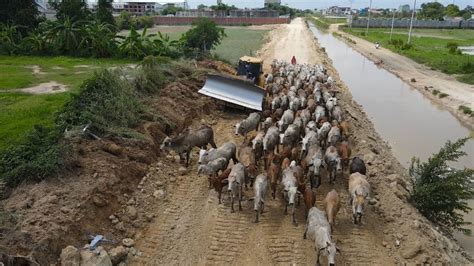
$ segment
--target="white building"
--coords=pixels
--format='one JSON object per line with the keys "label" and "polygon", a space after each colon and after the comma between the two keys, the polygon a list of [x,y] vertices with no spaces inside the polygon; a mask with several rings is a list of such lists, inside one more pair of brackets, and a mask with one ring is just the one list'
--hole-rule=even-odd
{"label": "white building", "polygon": [[[172,5],[176,7],[180,7],[188,10],[188,5],[187,0],[113,0],[112,5],[115,10],[122,10],[126,8],[124,7],[131,6],[146,6],[147,11],[158,11],[164,7]],[[94,8],[97,4],[98,0],[86,0],[90,8]]]}

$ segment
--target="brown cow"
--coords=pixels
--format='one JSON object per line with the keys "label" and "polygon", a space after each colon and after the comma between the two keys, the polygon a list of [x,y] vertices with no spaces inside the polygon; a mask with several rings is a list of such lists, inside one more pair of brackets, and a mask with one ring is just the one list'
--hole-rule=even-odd
{"label": "brown cow", "polygon": [[228,180],[227,179],[231,171],[231,168],[224,170],[220,175],[216,177],[214,176],[209,177],[209,182],[211,183],[218,195],[219,204],[221,204],[221,198],[222,188],[226,186],[228,184]]}
{"label": "brown cow", "polygon": [[290,165],[291,162],[289,158],[284,158],[281,164],[281,169],[283,170],[287,169]]}
{"label": "brown cow", "polygon": [[276,197],[276,192],[277,184],[281,182],[281,170],[279,162],[274,159],[268,163],[267,174],[268,178],[270,181],[270,185],[272,192],[272,196],[274,200]]}
{"label": "brown cow", "polygon": [[272,117],[274,123],[275,122],[276,122],[280,120],[283,115],[284,111],[283,109],[279,108],[277,108],[273,113],[271,117]]}
{"label": "brown cow", "polygon": [[349,122],[346,121],[342,121],[339,126],[340,127],[342,136],[344,140],[348,140],[350,133],[350,127]]}
{"label": "brown cow", "polygon": [[290,146],[283,146],[283,149],[279,152],[279,156],[282,158],[287,158],[291,160],[291,152],[292,150]]}
{"label": "brown cow", "polygon": [[305,205],[305,217],[307,218],[308,213],[311,208],[315,206],[316,199],[316,195],[314,191],[312,190],[310,185],[308,184],[307,183],[304,187],[303,192],[302,192]]}
{"label": "brown cow", "polygon": [[297,163],[300,162],[301,156],[301,145],[298,145],[294,147],[291,150],[291,158],[292,162],[293,160],[297,162]]}
{"label": "brown cow", "polygon": [[336,216],[340,208],[340,201],[338,193],[337,193],[334,189],[327,193],[327,194],[323,202],[323,203],[328,221],[331,226],[331,231],[335,230],[334,229]]}
{"label": "brown cow", "polygon": [[351,154],[351,150],[347,141],[343,141],[343,142],[337,144],[336,148],[341,159],[342,167],[342,171],[348,167],[349,162]]}
{"label": "brown cow", "polygon": [[310,98],[308,97],[307,109],[311,112],[312,115],[315,112],[316,108],[316,103],[314,99],[312,98]]}
{"label": "brown cow", "polygon": [[247,189],[247,183],[250,182],[250,184],[251,188],[253,184],[252,182],[258,174],[258,171],[256,158],[255,153],[252,148],[252,147],[246,145],[242,145],[239,150],[238,155],[238,159],[244,166],[248,174],[249,180],[245,180],[245,186]]}

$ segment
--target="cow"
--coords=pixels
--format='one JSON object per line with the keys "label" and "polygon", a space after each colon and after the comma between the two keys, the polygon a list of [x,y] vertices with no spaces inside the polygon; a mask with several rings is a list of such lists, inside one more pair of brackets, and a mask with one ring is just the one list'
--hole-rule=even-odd
{"label": "cow", "polygon": [[349,122],[345,121],[341,121],[339,126],[341,130],[342,139],[347,141],[349,138],[350,133],[350,129]]}
{"label": "cow", "polygon": [[349,183],[350,203],[352,206],[353,216],[353,220],[354,224],[360,223],[365,205],[365,199],[369,196],[370,192],[370,185],[366,179],[365,175],[361,174],[357,172],[350,175],[349,178]]}
{"label": "cow", "polygon": [[338,126],[336,120],[334,124],[328,133],[327,140],[327,145],[329,145],[336,146],[336,145],[341,139],[341,135],[340,130]]}
{"label": "cow", "polygon": [[199,158],[198,163],[201,164],[206,164],[210,161],[214,160],[218,158],[226,158],[229,162],[231,158],[235,164],[236,163],[238,162],[236,155],[236,145],[232,142],[226,142],[218,148],[213,148],[209,150],[201,149],[199,152]]}
{"label": "cow", "polygon": [[261,116],[259,113],[255,112],[253,113],[252,113],[245,119],[235,125],[235,135],[239,135],[246,136],[247,133],[253,130],[258,130],[258,126],[260,122]]}
{"label": "cow", "polygon": [[277,183],[280,182],[281,176],[281,168],[279,160],[275,157],[268,159],[267,175],[269,180],[270,180],[270,184],[272,192],[272,196],[274,200],[276,197],[276,193]]}
{"label": "cow", "polygon": [[256,177],[255,181],[254,190],[255,194],[254,201],[254,210],[256,214],[255,224],[259,222],[259,214],[264,212],[264,205],[266,192],[267,188],[267,176],[263,174],[261,174]]}
{"label": "cow", "polygon": [[289,205],[292,209],[292,221],[295,226],[297,225],[296,219],[295,208],[295,200],[296,196],[300,193],[297,189],[298,185],[297,179],[294,174],[294,167],[291,167],[291,163],[290,166],[283,170],[282,186],[283,188],[283,196],[285,203],[285,216],[288,212],[288,207]]}
{"label": "cow", "polygon": [[314,113],[314,121],[317,123],[319,123],[320,119],[325,116],[326,116],[326,111],[324,107],[320,105],[317,105]]}
{"label": "cow", "polygon": [[272,113],[271,117],[273,122],[276,122],[280,120],[284,113],[284,110],[282,108],[278,108]]}
{"label": "cow", "polygon": [[200,175],[207,175],[209,178],[209,190],[211,187],[211,177],[218,176],[216,175],[220,172],[218,171],[223,171],[227,168],[228,164],[228,162],[226,158],[221,157],[209,162],[208,163],[204,165],[204,164],[199,165],[198,168],[197,174]]}
{"label": "cow", "polygon": [[339,196],[335,189],[333,189],[329,192],[328,192],[324,200],[323,201],[323,205],[332,231],[334,230],[336,216],[340,208],[340,201]]}
{"label": "cow", "polygon": [[317,265],[320,265],[320,256],[321,254],[327,257],[329,265],[335,265],[335,256],[337,252],[340,252],[336,245],[332,240],[331,233],[331,227],[327,220],[325,213],[316,207],[312,207],[308,214],[307,220],[306,227],[303,238],[306,239],[308,235],[310,239],[315,241],[315,248],[317,260]]}
{"label": "cow", "polygon": [[331,114],[332,119],[337,120],[339,123],[342,122],[343,118],[343,112],[340,106],[335,106],[332,111]]}
{"label": "cow", "polygon": [[285,146],[294,146],[298,141],[300,137],[300,129],[299,125],[295,124],[291,124],[285,131],[285,132],[279,135],[280,137],[280,144],[284,145]]}
{"label": "cow", "polygon": [[251,144],[252,142],[252,148],[255,154],[257,160],[261,158],[263,154],[263,140],[265,136],[265,132],[261,131],[252,139]]}
{"label": "cow", "polygon": [[161,150],[172,150],[179,154],[181,161],[184,160],[182,156],[185,152],[186,156],[186,168],[189,164],[190,154],[192,148],[196,146],[202,148],[206,148],[207,144],[210,144],[213,148],[217,148],[217,147],[214,141],[214,133],[211,127],[207,126],[203,126],[196,130],[192,130],[188,129],[176,137],[166,137],[160,147]]}
{"label": "cow", "polygon": [[303,158],[303,156],[306,156],[308,149],[313,145],[318,145],[318,136],[316,132],[311,130],[308,130],[306,133],[305,137],[302,139],[301,144],[301,152],[302,150],[301,158]]}
{"label": "cow", "polygon": [[357,157],[354,157],[351,162],[349,170],[349,173],[352,174],[357,172],[363,175],[366,175],[366,167],[364,162],[361,158]]}
{"label": "cow", "polygon": [[279,121],[277,122],[280,132],[284,132],[288,127],[289,125],[293,123],[295,116],[294,118],[294,114],[292,110],[288,109],[289,110],[284,111],[283,115]]}
{"label": "cow", "polygon": [[215,176],[211,176],[210,179],[212,186],[218,194],[219,205],[220,203],[221,205],[221,199],[222,189],[228,184],[228,180],[227,179],[231,171],[231,168],[229,168],[225,170],[218,176],[216,178]]}
{"label": "cow", "polygon": [[316,199],[316,195],[314,191],[312,189],[310,185],[306,184],[302,192],[305,205],[305,216],[307,220],[309,210],[313,207],[315,206]]}
{"label": "cow", "polygon": [[317,145],[312,145],[308,150],[306,157],[302,161],[302,166],[310,181],[311,188],[318,188],[321,183],[321,174],[320,170],[323,165],[323,157],[321,148]]}
{"label": "cow", "polygon": [[320,129],[319,127],[317,134],[318,132],[318,138],[320,142],[320,146],[322,147],[326,147],[328,134],[331,129],[331,124],[328,122],[324,122],[321,127]]}
{"label": "cow", "polygon": [[247,183],[251,182],[250,183],[251,188],[253,183],[252,180],[257,176],[258,172],[257,163],[254,151],[251,147],[242,145],[239,150],[238,154],[239,162],[243,164],[246,170],[248,179],[245,180],[245,186],[247,189]]}
{"label": "cow", "polygon": [[341,159],[342,165],[342,171],[343,171],[348,168],[351,154],[351,150],[347,141],[343,141],[343,142],[337,144],[336,147],[339,155]]}
{"label": "cow", "polygon": [[267,117],[262,123],[261,130],[265,133],[266,133],[268,129],[272,126],[273,122],[273,121],[272,117]]}
{"label": "cow", "polygon": [[242,208],[242,207],[241,203],[243,195],[242,194],[243,186],[245,182],[247,174],[244,165],[241,163],[236,163],[232,168],[230,173],[228,177],[228,191],[230,195],[231,199],[231,213],[235,212],[234,207],[234,201],[236,197],[238,197],[239,203],[239,209],[241,212]]}
{"label": "cow", "polygon": [[277,127],[273,126],[269,128],[269,129],[266,133],[263,140],[263,149],[264,153],[268,151],[274,151],[274,150],[276,147],[278,151],[279,135],[279,131]]}
{"label": "cow", "polygon": [[335,180],[337,175],[342,172],[341,159],[337,151],[336,147],[332,146],[329,146],[325,152],[324,161],[327,167],[329,178],[329,182],[332,184]]}

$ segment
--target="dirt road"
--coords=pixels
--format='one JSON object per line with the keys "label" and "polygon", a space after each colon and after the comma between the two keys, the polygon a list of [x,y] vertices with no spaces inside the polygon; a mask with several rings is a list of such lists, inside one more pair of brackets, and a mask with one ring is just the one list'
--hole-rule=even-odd
{"label": "dirt road", "polygon": [[[427,97],[433,101],[446,107],[452,113],[472,130],[474,130],[474,119],[464,114],[458,110],[460,105],[464,105],[474,109],[474,85],[471,85],[457,81],[454,77],[441,72],[432,70],[427,67],[412,60],[407,57],[397,54],[385,48],[375,49],[373,43],[349,34],[339,30],[339,24],[331,24],[329,31],[336,32],[352,39],[357,43],[347,42],[346,43],[370,59],[397,76],[411,86],[417,89]],[[449,96],[441,99],[431,93],[434,90],[449,94]],[[411,82],[413,78],[417,82]]]}
{"label": "dirt road", "polygon": [[[157,204],[156,218],[135,235],[136,243],[135,248],[141,253],[131,258],[131,265],[207,265],[211,264],[250,265],[291,265],[296,264],[315,265],[314,242],[303,239],[305,221],[303,204],[297,208],[297,226],[292,225],[290,216],[284,214],[280,193],[274,201],[269,194],[266,198],[265,211],[259,224],[253,223],[254,215],[252,202],[247,201],[254,194],[250,189],[244,193],[243,210],[230,213],[229,200],[224,196],[223,204],[218,205],[215,190],[208,190],[207,179],[196,175],[197,154],[195,150],[190,167],[175,179],[175,174],[180,166],[169,158],[164,158],[150,167],[151,171],[147,182],[158,183],[165,179],[168,184],[162,201],[152,200],[150,204]],[[353,103],[349,92],[340,81],[334,69],[328,65],[330,72],[344,91],[341,95],[341,106],[346,112],[353,129],[351,143],[354,155],[362,155],[368,164],[369,177],[373,190],[374,199],[364,215],[362,225],[354,225],[348,200],[347,185],[347,173],[338,178],[335,185],[329,185],[323,173],[323,185],[317,189],[317,207],[321,208],[322,199],[330,189],[335,188],[341,196],[342,206],[339,212],[333,237],[342,251],[342,255],[337,255],[337,264],[360,265],[392,265],[405,262],[432,263],[447,261],[465,264],[465,259],[455,252],[450,240],[433,231],[428,223],[406,201],[406,190],[400,185],[404,182],[402,176],[395,174],[403,171],[400,165],[392,156],[389,149],[375,132],[371,123],[358,105]],[[259,54],[265,59],[266,67],[275,58],[290,59],[293,53],[301,63],[327,62],[327,56],[318,48],[301,19],[297,19],[288,25],[282,25],[270,35],[270,41]],[[233,126],[245,115],[226,112],[218,112],[204,117],[204,121],[195,121],[195,126],[202,122],[212,125],[218,146],[227,140],[242,144],[242,138],[234,135]],[[413,223],[417,224],[418,228],[413,228]]]}

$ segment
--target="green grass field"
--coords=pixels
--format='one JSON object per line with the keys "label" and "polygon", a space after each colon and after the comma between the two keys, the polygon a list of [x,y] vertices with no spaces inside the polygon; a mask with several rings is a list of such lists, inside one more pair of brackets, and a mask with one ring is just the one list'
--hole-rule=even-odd
{"label": "green grass field", "polygon": [[[270,30],[254,29],[238,26],[225,26],[225,30],[227,37],[223,39],[220,45],[213,51],[217,56],[219,58],[236,65],[240,56],[254,54],[263,45],[265,34]],[[191,26],[156,26],[147,30],[147,33],[151,34],[155,34],[159,31],[163,34],[169,35],[171,39],[178,40],[182,34],[191,28]],[[128,31],[122,31],[121,35],[126,35]]]}
{"label": "green grass field", "polygon": [[[390,29],[370,29],[367,37],[365,34],[365,29],[355,28],[354,29],[342,28],[344,31],[372,42],[380,42],[382,46],[410,58],[419,63],[425,64],[431,68],[441,71],[445,73],[455,75],[458,80],[465,83],[474,84],[474,56],[457,53],[451,53],[447,47],[448,43],[455,43],[460,46],[469,46],[474,45],[474,30],[449,30],[417,29],[412,37],[412,47],[409,49],[401,49],[389,43],[390,37]],[[406,30],[397,29],[394,33],[392,39],[399,39],[406,43],[407,39],[407,34]]]}
{"label": "green grass field", "polygon": [[[63,57],[0,56],[0,126],[0,150],[21,140],[24,134],[36,124],[48,125],[52,124],[53,114],[60,109],[69,97],[70,93],[76,91],[81,83],[95,71],[109,67],[129,63],[132,61],[109,59],[87,59]],[[23,88],[32,86],[49,81],[55,81],[67,85],[70,89],[68,92],[45,95],[35,95],[13,92],[12,89]],[[41,73],[35,74],[30,67],[34,65],[38,66]]]}

